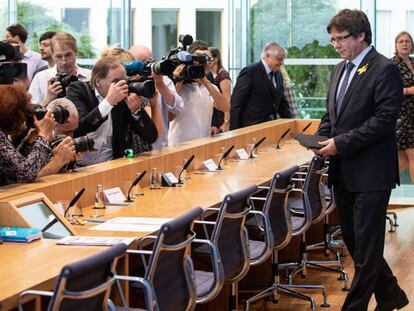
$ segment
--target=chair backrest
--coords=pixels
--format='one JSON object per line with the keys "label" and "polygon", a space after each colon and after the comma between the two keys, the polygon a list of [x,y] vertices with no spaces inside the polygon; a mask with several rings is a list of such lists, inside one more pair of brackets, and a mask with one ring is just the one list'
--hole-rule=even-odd
{"label": "chair backrest", "polygon": [[162,225],[157,239],[154,244],[153,251],[149,261],[145,276],[153,286],[159,310],[193,310],[196,302],[196,287],[193,276],[193,267],[191,259],[191,243],[195,236],[193,229],[194,220],[198,219],[202,213],[202,209],[198,207]]}
{"label": "chair backrest", "polygon": [[[302,187],[303,192],[307,193],[307,198],[309,203],[312,217],[312,223],[316,223],[323,219],[326,210],[326,206],[325,193],[324,186],[322,182],[323,175],[327,169],[325,165],[325,158],[318,156],[314,156],[311,161],[309,167],[305,180]],[[306,203],[305,200],[305,196],[303,196],[303,201],[304,207]]]}
{"label": "chair backrest", "polygon": [[247,203],[248,198],[257,191],[257,185],[252,185],[242,190],[235,192],[226,195],[222,202],[211,237],[212,242],[216,244],[218,247],[223,266],[224,274],[224,281],[227,283],[235,282],[242,278],[248,271],[250,263],[247,232],[244,228],[245,219],[250,209]]}
{"label": "chair backrest", "polygon": [[125,253],[127,248],[126,244],[118,244],[97,254],[83,260],[67,265],[63,267],[54,289],[54,294],[48,306],[48,310],[53,311],[64,311],[83,310],[98,311],[106,309],[107,302],[109,298],[111,287],[114,282],[115,269],[117,258]]}
{"label": "chair backrest", "polygon": [[288,204],[288,196],[294,185],[291,179],[294,173],[298,172],[299,166],[293,166],[276,173],[275,173],[271,181],[268,193],[267,193],[265,202],[263,206],[263,212],[268,218],[273,238],[274,248],[280,249],[286,246],[292,238],[292,226],[291,215]]}

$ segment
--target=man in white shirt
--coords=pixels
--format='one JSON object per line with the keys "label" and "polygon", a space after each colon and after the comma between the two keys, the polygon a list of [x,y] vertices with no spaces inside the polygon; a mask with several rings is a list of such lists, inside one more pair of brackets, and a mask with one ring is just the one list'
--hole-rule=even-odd
{"label": "man in white shirt", "polygon": [[[230,108],[230,104],[229,99],[224,96],[219,91],[206,77],[192,81],[182,81],[177,83],[176,87],[178,94],[182,97],[184,104],[183,108],[174,118],[170,123],[168,135],[168,146],[174,146],[187,141],[199,138],[210,136],[213,107],[224,112],[229,112]],[[204,65],[206,74],[209,70],[209,64],[212,60],[210,52],[207,44],[201,41],[196,41],[189,47],[188,51],[197,55],[203,56],[207,56],[208,60]],[[179,76],[186,67],[182,64],[175,69],[174,76]]]}
{"label": "man in white shirt", "polygon": [[29,49],[25,44],[28,37],[28,33],[24,27],[20,24],[15,24],[10,26],[6,30],[6,34],[5,38],[8,43],[16,43],[20,46],[20,51],[23,55],[21,62],[27,64],[27,77],[32,80],[33,73],[48,64],[42,60],[40,54]]}
{"label": "man in white shirt", "polygon": [[58,81],[53,81],[57,73],[64,74],[71,76],[76,76],[81,81],[86,82],[90,80],[91,71],[80,67],[76,64],[77,54],[77,50],[76,39],[71,34],[63,32],[59,32],[51,39],[50,44],[53,59],[55,63],[53,67],[36,74],[29,88],[29,92],[32,96],[32,102],[35,104],[40,104],[45,107],[53,100],[62,96],[65,91],[65,87]]}
{"label": "man in white shirt", "polygon": [[[154,150],[157,149],[168,146],[169,115],[175,116],[183,109],[183,100],[180,95],[177,94],[173,81],[166,76],[159,75],[153,72],[152,74],[158,91],[159,92],[158,101],[162,119],[163,127],[163,134],[159,136],[156,142],[152,146]],[[152,60],[152,53],[150,49],[142,45],[137,45],[130,48],[129,52],[133,55],[135,60],[144,62],[147,61]]]}

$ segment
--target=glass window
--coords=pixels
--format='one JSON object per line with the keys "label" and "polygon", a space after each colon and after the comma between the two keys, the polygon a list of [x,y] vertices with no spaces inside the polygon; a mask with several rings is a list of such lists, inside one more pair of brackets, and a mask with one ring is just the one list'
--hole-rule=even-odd
{"label": "glass window", "polygon": [[166,56],[169,50],[177,46],[177,19],[178,11],[174,10],[152,10],[152,50],[154,59],[160,59]]}
{"label": "glass window", "polygon": [[222,10],[211,10],[207,11],[203,10],[197,10],[196,15],[196,38],[203,41],[208,42],[209,46],[213,46],[221,49],[221,37],[222,21],[221,23],[222,15]]}
{"label": "glass window", "polygon": [[111,45],[120,46],[121,42],[121,9],[119,8],[111,8],[113,9],[108,9],[108,23],[109,27],[108,32],[108,45]]}
{"label": "glass window", "polygon": [[376,36],[376,49],[381,53],[387,57],[392,57],[394,49],[394,39],[391,33],[391,11],[387,10],[377,10],[377,26],[376,28],[377,34],[382,34]]}
{"label": "glass window", "polygon": [[406,30],[412,35],[414,35],[414,10],[410,10],[406,11]]}
{"label": "glass window", "polygon": [[89,13],[90,9],[86,8],[66,8],[65,7],[63,17],[64,15],[63,22],[71,26],[75,31],[80,32],[88,32],[89,26]]}

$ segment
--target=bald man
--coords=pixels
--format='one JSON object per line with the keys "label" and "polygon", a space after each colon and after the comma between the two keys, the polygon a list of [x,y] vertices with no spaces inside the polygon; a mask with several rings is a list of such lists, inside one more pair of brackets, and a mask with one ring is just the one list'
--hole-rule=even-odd
{"label": "bald man", "polygon": [[[152,75],[154,79],[156,88],[158,90],[159,94],[158,102],[160,106],[161,115],[164,129],[162,136],[159,136],[156,142],[152,145],[154,149],[160,149],[164,147],[168,146],[169,115],[175,116],[175,115],[179,114],[183,107],[184,106],[182,98],[178,95],[173,82],[166,76],[162,76],[157,74],[153,72]],[[130,48],[129,52],[133,55],[135,60],[144,62],[152,60],[152,51],[148,47],[141,45],[137,45]]]}

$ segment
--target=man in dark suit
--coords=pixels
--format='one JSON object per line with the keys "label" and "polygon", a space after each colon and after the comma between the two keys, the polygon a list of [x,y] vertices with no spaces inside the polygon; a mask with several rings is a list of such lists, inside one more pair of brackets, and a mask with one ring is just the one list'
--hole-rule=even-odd
{"label": "man in dark suit", "polygon": [[283,64],[286,53],[284,48],[275,42],[269,42],[263,49],[261,61],[252,64],[242,69],[237,79],[231,98],[230,125],[230,129],[235,129],[276,119],[278,115],[283,118],[291,118],[291,112],[287,101],[284,95],[283,84],[283,79],[280,68]]}
{"label": "man in dark suit", "polygon": [[397,68],[387,59],[370,46],[372,37],[371,28],[367,17],[362,11],[345,9],[332,18],[327,28],[331,38],[331,42],[344,61],[338,64],[332,72],[327,99],[327,113],[322,119],[317,133],[331,138],[321,143],[325,146],[317,152],[322,155],[330,157],[329,184],[333,186],[344,241],[354,261],[355,273],[351,287],[341,310],[353,310],[358,311],[367,310],[369,300],[374,292],[377,303],[376,310],[387,311],[399,309],[408,304],[408,300],[403,290],[398,286],[397,281],[383,256],[385,231],[386,211],[391,190],[399,182],[397,148],[395,127],[402,99],[402,81]]}

